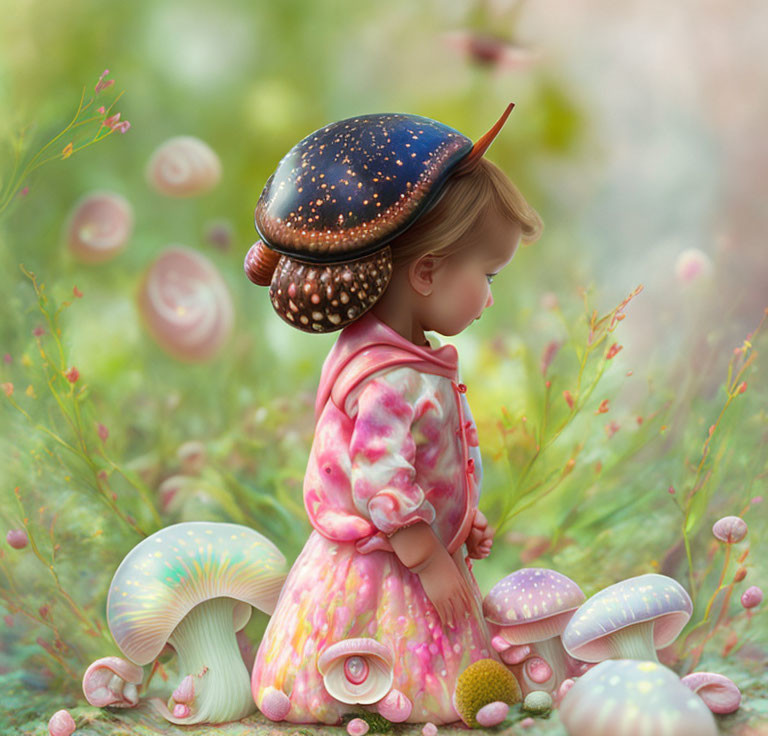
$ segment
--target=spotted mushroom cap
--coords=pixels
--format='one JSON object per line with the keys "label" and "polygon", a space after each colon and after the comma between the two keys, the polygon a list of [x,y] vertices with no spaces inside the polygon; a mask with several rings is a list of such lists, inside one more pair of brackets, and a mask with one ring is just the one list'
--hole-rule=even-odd
{"label": "spotted mushroom cap", "polygon": [[559,717],[570,736],[633,736],[637,734],[652,734],[656,736],[717,736],[718,731],[714,718],[702,700],[691,692],[669,668],[654,662],[631,660],[605,660],[579,677],[566,694],[559,708]]}
{"label": "spotted mushroom cap", "polygon": [[125,655],[137,664],[144,665],[155,659],[178,624],[194,606],[213,598],[228,597],[241,601],[234,609],[234,631],[242,629],[249,620],[252,605],[269,614],[273,612],[286,575],[286,560],[278,548],[263,535],[245,526],[228,523],[195,521],[171,525],[154,533],[135,546],[123,560],[115,573],[108,593],[107,608],[108,625],[116,642]]}
{"label": "spotted mushroom cap", "polygon": [[273,250],[314,263],[342,262],[361,257],[376,250],[408,227],[426,207],[435,200],[452,169],[472,148],[473,142],[460,132],[440,122],[415,114],[386,113],[357,116],[331,123],[302,139],[284,157],[266,183],[255,210],[255,225],[263,241]]}
{"label": "spotted mushroom cap", "polygon": [[571,656],[587,661],[599,661],[612,656],[609,640],[611,634],[633,624],[653,621],[653,637],[655,649],[660,649],[674,641],[691,616],[693,608],[691,599],[683,587],[675,580],[667,576],[652,573],[630,578],[605,588],[593,596],[577,610],[569,622],[562,636],[563,645]]}
{"label": "spotted mushroom cap", "polygon": [[568,577],[553,570],[542,568],[523,568],[507,576],[497,583],[483,601],[483,614],[488,621],[505,628],[503,637],[511,643],[530,643],[553,637],[561,633],[573,611],[583,603],[585,596],[578,585]]}

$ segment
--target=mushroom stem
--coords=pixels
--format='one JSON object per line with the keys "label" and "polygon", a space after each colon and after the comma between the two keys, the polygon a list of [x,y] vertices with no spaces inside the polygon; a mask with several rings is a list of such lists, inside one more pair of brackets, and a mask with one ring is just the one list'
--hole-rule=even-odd
{"label": "mushroom stem", "polygon": [[234,599],[222,597],[200,603],[191,610],[173,631],[168,641],[178,653],[178,670],[181,676],[199,673],[206,668],[205,674],[195,680],[195,694],[190,715],[185,718],[176,718],[159,699],[152,702],[167,720],[181,724],[190,724],[204,722],[217,723],[241,719],[255,710],[255,703],[251,694],[250,677],[241,656],[234,631],[233,610],[237,603]]}
{"label": "mushroom stem", "polygon": [[653,627],[653,621],[649,622],[642,622],[628,626],[611,634],[609,644],[613,659],[628,659],[658,662],[654,644]]}

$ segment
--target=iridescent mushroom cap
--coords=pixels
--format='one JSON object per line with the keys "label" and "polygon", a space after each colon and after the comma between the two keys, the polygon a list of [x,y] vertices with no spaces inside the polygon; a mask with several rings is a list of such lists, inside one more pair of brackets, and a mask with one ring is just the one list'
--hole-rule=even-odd
{"label": "iridescent mushroom cap", "polygon": [[595,594],[574,613],[562,635],[563,644],[570,656],[590,662],[611,658],[626,658],[629,651],[634,658],[656,659],[655,651],[674,641],[691,616],[693,607],[689,595],[676,580],[660,574],[645,574],[616,583]]}
{"label": "iridescent mushroom cap", "polygon": [[494,586],[483,601],[483,614],[488,621],[505,628],[504,637],[510,644],[526,644],[544,640],[561,634],[572,614],[585,600],[585,596],[579,586],[568,577],[553,570],[542,568],[523,568],[505,577]]}
{"label": "iridescent mushroom cap", "polygon": [[225,597],[239,601],[233,612],[234,632],[242,629],[250,618],[252,606],[269,614],[273,612],[285,578],[285,557],[273,543],[261,534],[242,525],[200,521],[171,525],[152,534],[133,548],[118,567],[110,586],[107,603],[108,624],[116,643],[127,657],[141,665],[153,662],[178,624],[195,606],[211,599]]}
{"label": "iridescent mushroom cap", "polygon": [[656,662],[629,660],[607,660],[599,664],[578,679],[565,696],[559,708],[560,719],[570,736],[633,736],[637,734],[652,734],[656,736],[717,736],[718,730],[712,715],[702,700],[682,684],[674,672]]}

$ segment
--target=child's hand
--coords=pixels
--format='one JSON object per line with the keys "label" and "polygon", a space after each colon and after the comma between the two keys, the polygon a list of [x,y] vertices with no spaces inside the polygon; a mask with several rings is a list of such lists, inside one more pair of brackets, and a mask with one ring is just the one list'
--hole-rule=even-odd
{"label": "child's hand", "polygon": [[472,593],[453,559],[446,549],[441,546],[432,556],[427,566],[418,573],[421,582],[426,594],[435,607],[443,625],[454,627],[465,618],[467,612],[472,610]]}
{"label": "child's hand", "polygon": [[481,511],[477,508],[471,531],[466,541],[468,556],[473,559],[482,559],[486,557],[490,554],[494,534],[494,530],[488,527],[488,521]]}

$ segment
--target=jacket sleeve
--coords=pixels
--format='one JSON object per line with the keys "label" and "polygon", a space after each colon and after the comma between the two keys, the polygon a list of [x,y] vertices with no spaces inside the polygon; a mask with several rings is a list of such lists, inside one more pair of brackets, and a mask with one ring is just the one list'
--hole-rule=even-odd
{"label": "jacket sleeve", "polygon": [[402,527],[421,521],[431,524],[435,521],[435,510],[417,481],[415,468],[416,446],[411,430],[415,412],[413,401],[414,390],[420,377],[416,369],[401,367],[377,374],[367,380],[357,398],[354,426],[349,449],[351,465],[350,478],[353,501],[359,513],[367,519],[380,531],[389,536]]}

